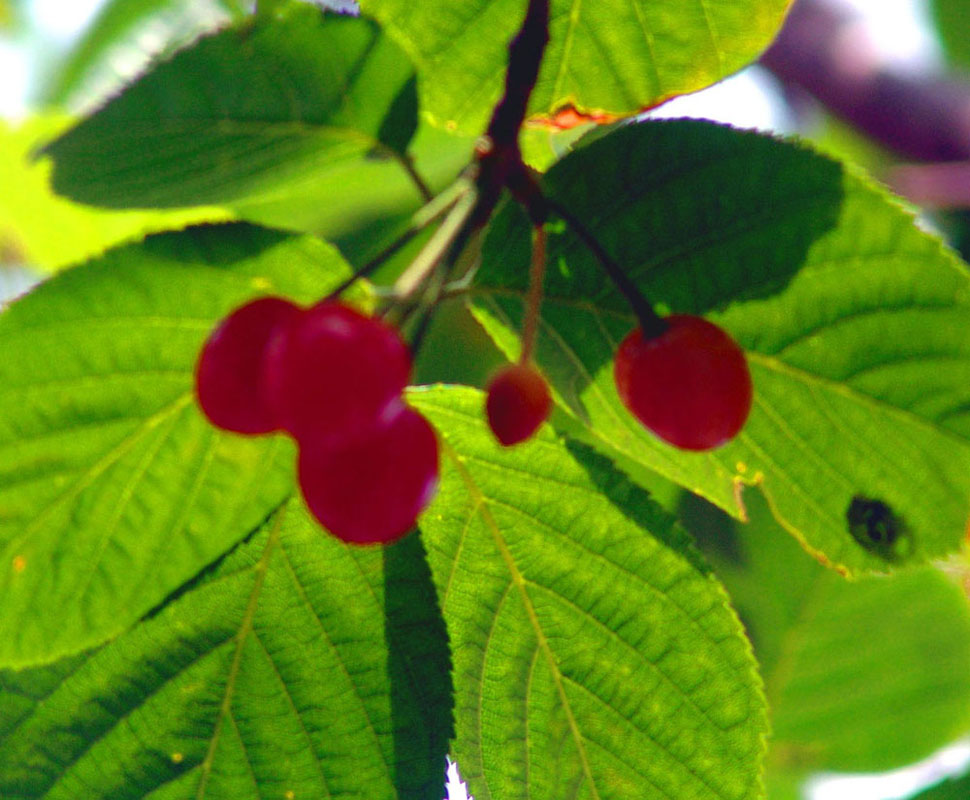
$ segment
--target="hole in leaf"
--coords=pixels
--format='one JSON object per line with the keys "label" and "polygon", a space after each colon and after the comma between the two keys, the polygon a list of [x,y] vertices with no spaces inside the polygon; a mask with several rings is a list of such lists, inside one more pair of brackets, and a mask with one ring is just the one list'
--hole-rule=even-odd
{"label": "hole in leaf", "polygon": [[897,561],[908,557],[913,552],[911,532],[901,517],[895,513],[886,502],[856,494],[852,499],[847,510],[846,515],[849,533],[864,549],[888,561]]}

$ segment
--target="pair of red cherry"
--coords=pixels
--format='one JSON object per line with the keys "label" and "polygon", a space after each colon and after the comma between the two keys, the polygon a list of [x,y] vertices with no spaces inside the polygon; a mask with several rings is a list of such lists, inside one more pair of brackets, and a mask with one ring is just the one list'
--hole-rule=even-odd
{"label": "pair of red cherry", "polygon": [[411,353],[394,328],[338,302],[327,299],[305,310],[281,298],[265,297],[241,306],[218,325],[203,347],[196,369],[196,389],[201,409],[215,426],[237,433],[258,434],[282,430],[293,436],[299,445],[298,478],[307,507],[330,532],[345,541],[359,543],[394,541],[408,532],[433,495],[438,480],[438,445],[433,429],[421,415],[403,403],[402,393],[411,375]]}
{"label": "pair of red cherry", "polygon": [[[660,438],[681,449],[703,452],[717,447],[733,438],[743,426],[750,411],[752,396],[751,378],[742,349],[721,329],[703,318],[679,313],[664,319],[664,330],[657,336],[645,337],[640,328],[635,329],[620,344],[614,361],[614,378],[620,400],[645,426]],[[491,428],[503,445],[511,445],[529,438],[549,415],[551,404],[548,388],[542,376],[531,366],[519,364],[500,370],[489,386],[486,408]]]}

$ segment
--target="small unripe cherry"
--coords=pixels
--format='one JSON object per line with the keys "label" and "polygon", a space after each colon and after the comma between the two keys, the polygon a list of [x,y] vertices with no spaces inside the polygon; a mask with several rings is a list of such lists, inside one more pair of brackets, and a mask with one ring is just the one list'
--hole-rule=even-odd
{"label": "small unripe cherry", "polygon": [[486,413],[490,428],[500,443],[505,446],[510,446],[530,438],[542,423],[548,419],[551,409],[551,398],[548,386],[542,375],[534,368],[526,364],[514,364],[501,368],[490,381],[487,388]]}
{"label": "small unripe cherry", "polygon": [[325,300],[308,309],[277,330],[268,348],[264,366],[265,396],[281,427],[299,439],[314,439],[322,446],[335,447],[352,440],[372,428],[399,398],[410,377],[411,361],[409,350],[396,330],[379,319],[367,316],[337,301]]}
{"label": "small unripe cherry", "polygon": [[262,384],[263,359],[269,341],[277,328],[300,314],[300,308],[287,300],[276,297],[264,297],[241,306],[221,321],[203,345],[195,370],[195,385],[198,402],[206,417],[217,427],[234,432],[246,434],[268,433],[278,429],[277,419],[263,399]]}
{"label": "small unripe cherry", "polygon": [[438,478],[438,445],[434,431],[428,422],[417,412],[399,403],[393,407],[392,412],[363,436],[338,448],[323,446],[317,441],[301,439],[298,463],[299,483],[308,508],[329,532],[347,543],[388,543],[400,538],[414,526],[417,517],[434,495]]}
{"label": "small unripe cherry", "polygon": [[619,346],[614,363],[614,377],[620,400],[650,431],[669,443],[684,450],[703,451],[718,447],[733,438],[742,428],[749,414],[752,401],[752,382],[744,353],[729,335],[713,323],[694,315],[678,314],[665,318],[666,328],[659,336],[644,339],[640,327],[631,332]]}

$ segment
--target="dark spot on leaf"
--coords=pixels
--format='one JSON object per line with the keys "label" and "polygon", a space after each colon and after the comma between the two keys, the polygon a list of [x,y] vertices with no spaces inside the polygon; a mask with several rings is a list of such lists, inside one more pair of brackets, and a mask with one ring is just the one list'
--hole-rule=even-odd
{"label": "dark spot on leaf", "polygon": [[896,514],[888,504],[880,500],[857,495],[851,500],[846,513],[848,529],[853,538],[866,550],[889,561],[901,560],[912,553],[912,538],[910,530],[900,516]]}
{"label": "dark spot on leaf", "polygon": [[737,522],[726,513],[705,499],[685,490],[681,494],[677,503],[676,512],[682,524],[692,535],[700,548],[715,565],[721,560],[734,565],[743,565],[745,560],[741,546]]}

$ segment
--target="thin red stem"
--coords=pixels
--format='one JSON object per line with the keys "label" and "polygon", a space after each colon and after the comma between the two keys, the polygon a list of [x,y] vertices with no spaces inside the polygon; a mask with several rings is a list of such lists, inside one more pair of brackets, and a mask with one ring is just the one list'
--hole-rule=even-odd
{"label": "thin red stem", "polygon": [[621,267],[611,257],[596,238],[574,214],[556,202],[546,199],[547,206],[562,219],[598,260],[610,279],[629,304],[639,322],[644,338],[654,338],[663,334],[667,329],[668,323],[655,312],[652,306]]}
{"label": "thin red stem", "polygon": [[540,307],[543,294],[543,285],[546,262],[546,233],[543,225],[538,225],[533,230],[533,241],[529,288],[526,300],[522,331],[522,346],[519,362],[526,365],[532,357],[538,324]]}

